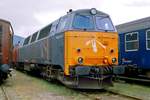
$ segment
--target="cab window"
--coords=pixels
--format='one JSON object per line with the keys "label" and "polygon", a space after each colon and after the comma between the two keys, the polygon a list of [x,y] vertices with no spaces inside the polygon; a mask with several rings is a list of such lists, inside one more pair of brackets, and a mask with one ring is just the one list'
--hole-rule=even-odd
{"label": "cab window", "polygon": [[62,17],[60,20],[59,24],[58,31],[63,31],[65,29],[67,22],[67,17],[65,16],[66,17]]}
{"label": "cab window", "polygon": [[48,36],[49,33],[52,25],[50,23],[50,25],[41,30],[39,34],[38,40],[44,38],[44,37]]}
{"label": "cab window", "polygon": [[53,35],[57,33],[58,29],[58,24],[60,20],[61,19],[57,20],[56,21],[52,23],[52,27],[50,33],[51,31],[51,35]]}
{"label": "cab window", "polygon": [[30,36],[28,37],[24,40],[24,44],[22,45],[27,45],[28,44],[30,40]]}
{"label": "cab window", "polygon": [[32,36],[31,43],[35,41],[37,36],[38,32],[34,33]]}
{"label": "cab window", "polygon": [[115,30],[113,25],[109,17],[99,16],[97,16],[96,19],[96,26],[99,30],[110,31],[114,31]]}
{"label": "cab window", "polygon": [[73,26],[72,24],[73,28],[78,29],[94,29],[94,25],[93,18],[92,16],[82,15],[79,14],[75,15],[73,22]]}

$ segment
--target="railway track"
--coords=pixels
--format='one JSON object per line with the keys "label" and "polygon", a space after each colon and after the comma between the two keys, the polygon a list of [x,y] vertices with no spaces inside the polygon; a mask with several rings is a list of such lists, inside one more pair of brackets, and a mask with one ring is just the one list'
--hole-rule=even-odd
{"label": "railway track", "polygon": [[88,94],[90,93],[84,92],[80,92],[80,94],[85,95],[83,96],[87,97],[92,100],[101,100],[101,98],[100,97],[96,97],[92,95]]}
{"label": "railway track", "polygon": [[135,100],[143,100],[143,99],[132,96],[123,94],[124,93],[120,93],[116,91],[109,89],[105,89],[106,91],[107,92],[112,94],[121,96],[127,98],[129,98]]}
{"label": "railway track", "polygon": [[150,78],[144,77],[145,76],[132,77],[120,76],[115,77],[120,80],[125,80],[137,82],[148,83],[150,83]]}
{"label": "railway track", "polygon": [[[109,95],[117,95],[124,98],[131,100],[143,100],[143,99],[131,96],[119,93],[119,92],[108,89],[104,89],[105,94],[106,93],[109,93]],[[91,93],[85,92],[81,92],[79,93],[87,97],[91,100],[103,100],[102,96],[100,96],[98,95],[102,93],[97,91],[97,93]]]}
{"label": "railway track", "polygon": [[2,85],[0,85],[1,90],[4,98],[4,100],[10,100],[9,96],[8,95],[4,86]]}

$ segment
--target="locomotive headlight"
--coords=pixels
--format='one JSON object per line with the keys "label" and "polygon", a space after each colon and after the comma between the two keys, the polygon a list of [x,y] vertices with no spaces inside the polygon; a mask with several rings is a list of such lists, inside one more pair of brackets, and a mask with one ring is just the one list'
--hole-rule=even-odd
{"label": "locomotive headlight", "polygon": [[112,58],[112,63],[114,63],[118,60],[116,58]]}
{"label": "locomotive headlight", "polygon": [[83,58],[81,57],[78,58],[78,63],[81,64],[83,63]]}
{"label": "locomotive headlight", "polygon": [[97,14],[97,10],[94,8],[92,8],[90,12],[90,13],[94,15]]}

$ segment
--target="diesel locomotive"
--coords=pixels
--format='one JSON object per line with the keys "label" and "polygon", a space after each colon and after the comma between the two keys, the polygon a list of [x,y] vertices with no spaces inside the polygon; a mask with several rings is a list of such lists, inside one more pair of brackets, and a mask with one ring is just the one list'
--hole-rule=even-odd
{"label": "diesel locomotive", "polygon": [[72,88],[85,89],[100,89],[114,85],[112,83],[113,68],[118,64],[118,34],[108,14],[102,12],[93,8],[91,9],[85,9],[73,11],[69,10],[66,15],[61,17],[57,20],[53,22],[29,36],[25,39],[23,45],[14,49],[14,64],[17,69],[24,70],[30,72],[37,73],[41,75],[45,78],[49,80],[57,79],[58,80],[67,86]]}
{"label": "diesel locomotive", "polygon": [[13,29],[10,23],[11,22],[9,22],[5,20],[0,19],[0,83],[7,78],[9,73],[10,73],[10,67],[12,62],[12,58],[13,44],[13,36],[14,32],[13,34]]}

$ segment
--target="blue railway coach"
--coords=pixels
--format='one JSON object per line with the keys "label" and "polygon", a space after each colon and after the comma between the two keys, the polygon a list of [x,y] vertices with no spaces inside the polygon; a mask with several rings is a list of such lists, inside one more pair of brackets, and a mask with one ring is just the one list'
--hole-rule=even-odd
{"label": "blue railway coach", "polygon": [[126,74],[131,75],[137,75],[142,74],[149,75],[150,77],[150,17],[146,17],[148,18],[145,18],[133,21],[127,23],[121,24],[117,26],[116,27],[119,34],[119,42],[120,40],[119,46],[120,44],[119,53],[119,62],[121,65],[125,65],[126,70]]}

